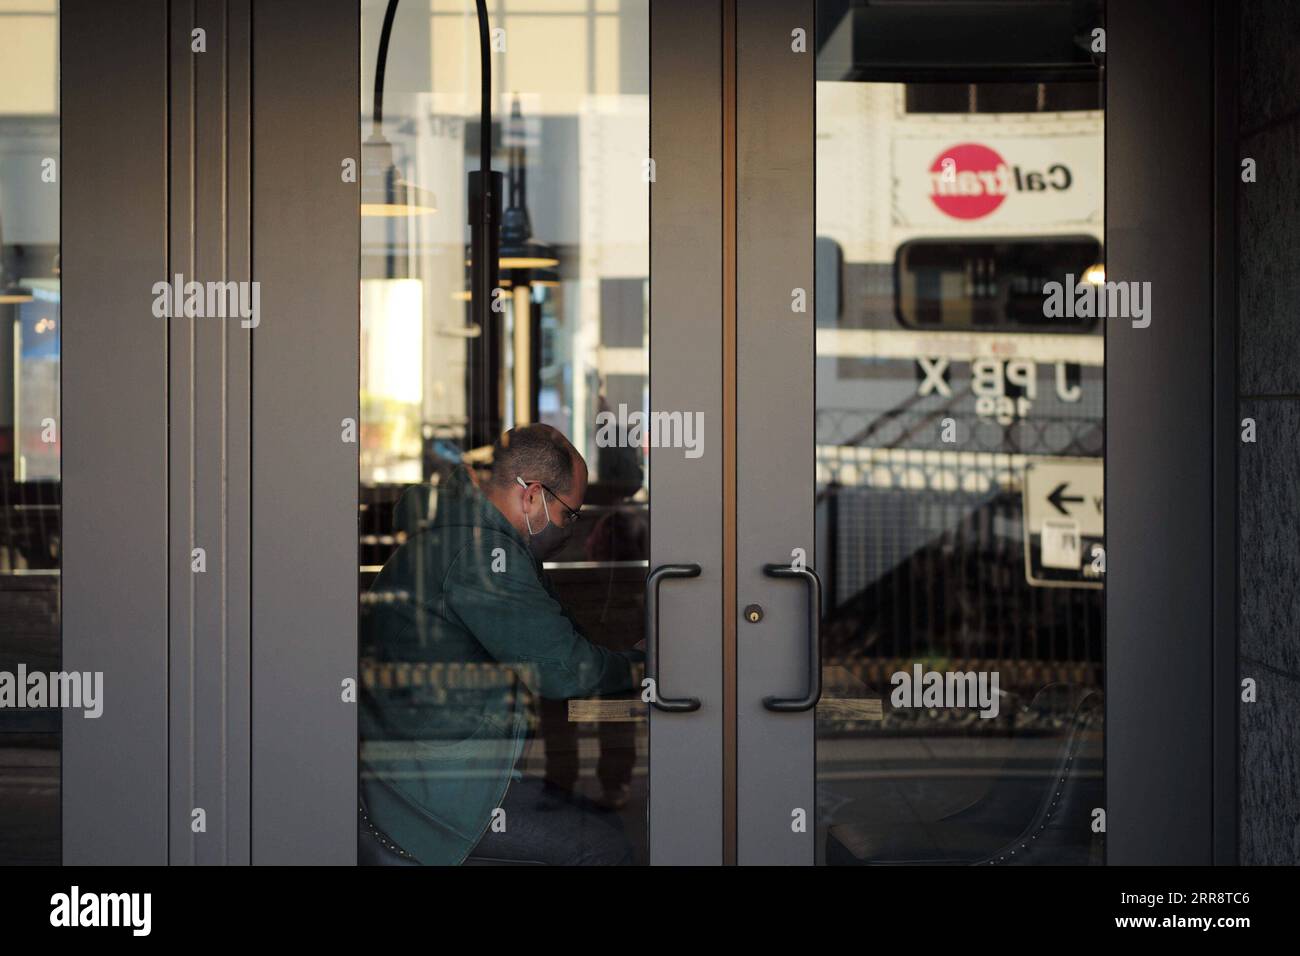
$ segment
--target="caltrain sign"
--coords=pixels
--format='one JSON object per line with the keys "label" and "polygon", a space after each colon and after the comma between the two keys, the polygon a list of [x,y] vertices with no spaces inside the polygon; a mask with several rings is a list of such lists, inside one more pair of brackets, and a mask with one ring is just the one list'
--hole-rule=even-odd
{"label": "caltrain sign", "polygon": [[1023,169],[1018,165],[1010,165],[994,150],[979,143],[962,143],[945,149],[930,166],[930,198],[941,211],[954,218],[967,220],[982,218],[1000,206],[1006,197],[1014,191],[1042,192],[1048,190],[1067,190],[1072,187],[1074,178],[1069,165],[1057,161],[1041,171]]}
{"label": "caltrain sign", "polygon": [[937,224],[966,228],[987,223],[990,227],[1052,227],[1100,230],[1103,210],[1101,138],[1083,133],[1072,135],[991,138],[965,141],[927,137],[900,137],[894,141],[894,225],[933,229]]}

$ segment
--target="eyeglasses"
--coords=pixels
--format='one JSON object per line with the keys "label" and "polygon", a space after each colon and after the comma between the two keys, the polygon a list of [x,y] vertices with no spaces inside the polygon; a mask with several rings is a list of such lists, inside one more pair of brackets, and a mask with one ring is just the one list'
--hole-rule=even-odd
{"label": "eyeglasses", "polygon": [[579,511],[570,506],[552,489],[545,484],[539,481],[528,481],[520,477],[516,480],[525,487],[529,484],[536,484],[540,486],[544,492],[548,492],[561,506],[564,510],[565,516],[565,526],[571,525],[579,519],[580,515]]}

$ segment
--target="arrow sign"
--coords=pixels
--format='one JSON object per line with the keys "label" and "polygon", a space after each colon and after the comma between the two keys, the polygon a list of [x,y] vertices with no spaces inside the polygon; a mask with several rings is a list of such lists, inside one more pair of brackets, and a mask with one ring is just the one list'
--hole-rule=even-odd
{"label": "arrow sign", "polygon": [[1070,516],[1069,510],[1065,507],[1065,503],[1083,503],[1084,498],[1080,496],[1066,496],[1064,493],[1068,486],[1068,481],[1059,484],[1048,497],[1048,501],[1063,515]]}
{"label": "arrow sign", "polygon": [[1102,586],[1100,575],[1092,574],[1093,548],[1104,545],[1104,464],[1101,458],[1034,457],[1026,461],[1023,474],[1024,549],[1027,581],[1034,586],[1097,588]]}

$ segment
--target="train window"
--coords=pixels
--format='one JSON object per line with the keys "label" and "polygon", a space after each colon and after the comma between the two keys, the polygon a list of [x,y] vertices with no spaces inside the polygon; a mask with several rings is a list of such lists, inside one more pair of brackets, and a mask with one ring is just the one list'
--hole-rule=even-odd
{"label": "train window", "polygon": [[1054,281],[1069,285],[1102,281],[1101,243],[1089,236],[1054,239],[966,240],[914,240],[900,245],[895,258],[896,314],[899,322],[906,327],[951,330],[977,328],[988,331],[1016,329],[1024,331],[1087,331],[1097,324],[1096,316],[1045,317],[1043,286]]}
{"label": "train window", "polygon": [[905,88],[904,109],[908,114],[1013,113],[1056,112],[1097,110],[1101,108],[1101,86],[1093,81],[1057,82],[1018,83],[1002,82],[974,83],[908,83]]}

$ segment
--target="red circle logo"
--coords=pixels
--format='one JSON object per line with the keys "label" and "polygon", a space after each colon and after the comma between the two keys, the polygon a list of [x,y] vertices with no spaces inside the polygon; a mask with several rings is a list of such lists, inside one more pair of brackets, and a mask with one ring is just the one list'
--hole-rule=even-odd
{"label": "red circle logo", "polygon": [[937,207],[946,214],[955,218],[967,220],[975,219],[988,215],[1001,205],[1010,189],[1010,177],[1006,164],[1000,155],[989,147],[974,143],[963,143],[947,149],[936,158],[930,168],[930,197]]}

